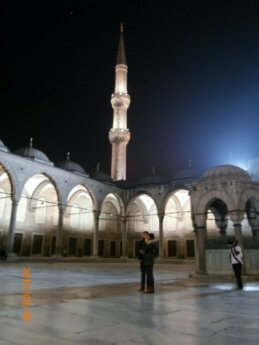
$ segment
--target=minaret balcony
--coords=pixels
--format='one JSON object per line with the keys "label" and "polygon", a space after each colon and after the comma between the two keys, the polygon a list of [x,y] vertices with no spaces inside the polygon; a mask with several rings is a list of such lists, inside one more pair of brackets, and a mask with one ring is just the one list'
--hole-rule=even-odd
{"label": "minaret balcony", "polygon": [[127,145],[130,139],[131,135],[129,129],[113,128],[112,128],[109,133],[109,139],[111,143],[120,143],[124,142]]}
{"label": "minaret balcony", "polygon": [[122,92],[115,92],[117,93],[113,93],[111,96],[111,98],[116,98],[114,97],[119,98],[126,98],[130,100],[130,95],[128,93]]}
{"label": "minaret balcony", "polygon": [[117,93],[113,93],[111,97],[111,103],[113,107],[120,107],[124,105],[124,106],[126,105],[128,107],[131,101],[131,99],[128,93],[124,93],[121,92]]}

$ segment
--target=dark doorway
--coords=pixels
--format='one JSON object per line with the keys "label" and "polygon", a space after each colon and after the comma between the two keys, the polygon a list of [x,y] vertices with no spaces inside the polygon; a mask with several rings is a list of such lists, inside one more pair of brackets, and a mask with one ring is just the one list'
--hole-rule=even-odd
{"label": "dark doorway", "polygon": [[84,255],[87,256],[91,256],[91,241],[92,243],[91,239],[85,239],[84,242]]}
{"label": "dark doorway", "polygon": [[116,241],[111,241],[110,244],[110,255],[111,257],[115,257],[116,255]]}
{"label": "dark doorway", "polygon": [[104,256],[104,240],[99,240],[98,243],[98,256]]}
{"label": "dark doorway", "polygon": [[75,257],[76,253],[77,239],[77,238],[70,238],[69,241],[69,255],[74,255]]}
{"label": "dark doorway", "polygon": [[22,240],[23,234],[19,233],[15,233],[13,248],[13,253],[14,253],[18,255],[20,254],[22,245]]}
{"label": "dark doorway", "polygon": [[51,255],[54,255],[56,250],[56,236],[53,236],[51,242]]}
{"label": "dark doorway", "polygon": [[169,240],[168,243],[168,257],[176,257],[177,255],[177,241],[175,240]]}
{"label": "dark doorway", "polygon": [[41,235],[35,235],[33,236],[32,253],[34,255],[38,255],[42,254],[42,248],[43,240],[43,236]]}
{"label": "dark doorway", "polygon": [[195,255],[194,244],[194,240],[187,240],[186,243],[186,249],[187,257],[194,257]]}

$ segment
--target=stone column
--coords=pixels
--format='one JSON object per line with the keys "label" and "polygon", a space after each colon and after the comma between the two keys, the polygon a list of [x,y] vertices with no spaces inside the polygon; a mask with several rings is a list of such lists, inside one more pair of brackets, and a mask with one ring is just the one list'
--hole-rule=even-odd
{"label": "stone column", "polygon": [[98,211],[94,210],[94,220],[95,224],[93,236],[93,251],[92,258],[94,258],[98,257],[98,239],[99,223],[99,219],[100,215]]}
{"label": "stone column", "polygon": [[60,256],[62,255],[63,239],[63,232],[64,218],[64,214],[65,208],[63,205],[59,205],[59,210],[58,227],[57,232],[56,243],[55,256],[61,257]]}
{"label": "stone column", "polygon": [[196,224],[193,224],[194,230],[193,229],[194,237],[194,244],[195,258],[195,262],[196,272],[199,272],[199,259],[198,242],[198,235],[197,228]]}
{"label": "stone column", "polygon": [[259,227],[257,228],[253,227],[252,230],[253,237],[259,238]]}
{"label": "stone column", "polygon": [[126,217],[124,217],[122,221],[122,250],[121,257],[119,258],[123,259],[127,259],[128,258],[127,253],[127,235],[128,225]]}
{"label": "stone column", "polygon": [[205,247],[207,234],[206,233],[206,222],[207,214],[203,213],[204,214],[195,214],[194,217],[193,221],[194,225],[195,241],[195,246],[196,268],[196,272],[201,274],[205,274],[206,272],[206,249]]}
{"label": "stone column", "polygon": [[259,238],[259,223],[257,219],[253,220],[252,221],[251,219],[250,224],[252,231],[253,238],[254,236],[256,239]]}
{"label": "stone column", "polygon": [[226,237],[226,234],[227,224],[226,220],[221,220],[217,222],[217,225],[220,229],[219,233],[221,237]]}
{"label": "stone column", "polygon": [[7,245],[6,252],[9,260],[10,259],[15,256],[13,253],[13,249],[14,241],[16,226],[16,217],[19,201],[15,199],[13,199],[12,202],[12,207],[10,220],[8,232],[7,241]]}
{"label": "stone column", "polygon": [[160,259],[164,258],[164,240],[163,225],[164,217],[164,213],[160,213],[159,215],[158,213],[159,221],[159,257]]}
{"label": "stone column", "polygon": [[243,250],[244,248],[243,237],[242,235],[241,222],[237,222],[235,223],[234,224],[234,229],[235,235],[235,239],[238,240],[238,243],[242,249]]}
{"label": "stone column", "polygon": [[197,273],[206,274],[206,250],[205,246],[206,240],[206,227],[204,226],[197,226],[197,246],[198,252],[197,269],[198,267]]}
{"label": "stone column", "polygon": [[242,229],[241,222],[237,222],[233,224],[235,225],[234,226],[235,238],[238,242],[238,245],[241,247],[243,255],[243,272],[245,275],[247,271],[246,262],[247,262],[246,257],[247,259],[246,253],[244,249],[244,243],[242,233]]}

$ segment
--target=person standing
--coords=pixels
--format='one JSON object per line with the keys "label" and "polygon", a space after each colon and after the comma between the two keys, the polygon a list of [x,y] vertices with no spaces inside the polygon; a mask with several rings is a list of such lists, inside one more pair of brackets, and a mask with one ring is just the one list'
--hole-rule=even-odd
{"label": "person standing", "polygon": [[238,240],[234,240],[232,244],[230,249],[229,258],[233,268],[235,275],[237,283],[238,289],[243,289],[242,274],[242,268],[243,262],[242,260],[243,256],[241,248],[238,244]]}
{"label": "person standing", "polygon": [[149,234],[148,238],[145,238],[145,242],[146,246],[143,248],[145,248],[144,259],[144,271],[146,272],[147,278],[147,288],[145,292],[148,293],[154,293],[154,283],[153,268],[155,260],[155,258],[157,255],[157,240],[155,240],[155,238],[153,234]]}
{"label": "person standing", "polygon": [[0,259],[4,261],[8,260],[7,259],[7,256],[6,251],[4,247],[2,247],[2,249],[0,251]]}
{"label": "person standing", "polygon": [[146,239],[149,239],[149,233],[146,231],[145,230],[142,234],[142,239],[139,244],[137,250],[138,259],[140,263],[141,281],[141,285],[138,291],[143,292],[145,291],[146,279],[146,271],[144,263],[144,257],[146,246]]}

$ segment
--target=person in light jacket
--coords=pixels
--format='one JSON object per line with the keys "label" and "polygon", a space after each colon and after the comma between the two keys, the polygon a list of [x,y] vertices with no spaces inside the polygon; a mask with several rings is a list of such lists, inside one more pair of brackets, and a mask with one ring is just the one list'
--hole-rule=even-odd
{"label": "person in light jacket", "polygon": [[241,247],[238,245],[238,241],[236,240],[234,240],[232,244],[230,249],[229,258],[233,268],[235,275],[237,283],[238,289],[243,289],[242,274],[243,259],[242,261],[243,256]]}

